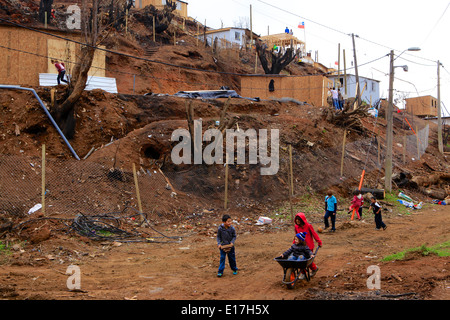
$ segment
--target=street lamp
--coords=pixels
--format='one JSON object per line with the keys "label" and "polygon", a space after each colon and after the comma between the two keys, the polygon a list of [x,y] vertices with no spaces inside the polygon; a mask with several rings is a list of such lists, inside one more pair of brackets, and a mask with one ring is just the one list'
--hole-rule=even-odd
{"label": "street lamp", "polygon": [[[394,60],[398,58],[406,51],[420,51],[420,48],[416,47],[412,47],[405,50],[399,55],[394,59],[394,50],[391,50],[389,55],[390,57],[390,69],[389,76],[390,74],[389,87],[389,95],[388,108],[386,114],[387,124],[386,139],[387,147],[385,163],[385,188],[388,192],[392,192],[392,157],[393,135],[393,95],[394,73]],[[403,68],[405,72],[409,70],[407,66],[397,66]]]}

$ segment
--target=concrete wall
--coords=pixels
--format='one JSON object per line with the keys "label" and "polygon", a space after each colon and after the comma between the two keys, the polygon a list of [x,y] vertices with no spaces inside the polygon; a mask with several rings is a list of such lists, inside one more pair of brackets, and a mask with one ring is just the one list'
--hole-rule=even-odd
{"label": "concrete wall", "polygon": [[[257,76],[241,76],[241,95],[245,97],[258,97],[262,99],[281,98],[288,97],[317,106],[327,106],[328,88],[332,86],[332,82],[327,78],[323,76],[292,76],[270,75],[259,75]],[[269,86],[272,79],[274,82],[274,92],[269,92]]]}

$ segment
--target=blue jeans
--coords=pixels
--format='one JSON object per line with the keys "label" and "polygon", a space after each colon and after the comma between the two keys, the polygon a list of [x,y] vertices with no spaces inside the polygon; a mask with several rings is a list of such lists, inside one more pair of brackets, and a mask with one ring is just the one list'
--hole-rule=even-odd
{"label": "blue jeans", "polygon": [[325,229],[329,227],[329,224],[328,219],[331,218],[331,223],[332,227],[331,230],[335,230],[335,228],[336,214],[332,214],[334,213],[331,211],[326,210],[324,218]]}
{"label": "blue jeans", "polygon": [[339,103],[338,99],[332,99],[333,103],[333,105],[337,111],[339,108]]}
{"label": "blue jeans", "polygon": [[229,252],[225,252],[224,250],[220,249],[220,262],[219,266],[218,273],[223,273],[223,272],[225,268],[225,264],[226,256],[228,256],[228,260],[230,265],[230,267],[233,271],[237,271],[238,269],[236,265],[235,249],[233,246]]}

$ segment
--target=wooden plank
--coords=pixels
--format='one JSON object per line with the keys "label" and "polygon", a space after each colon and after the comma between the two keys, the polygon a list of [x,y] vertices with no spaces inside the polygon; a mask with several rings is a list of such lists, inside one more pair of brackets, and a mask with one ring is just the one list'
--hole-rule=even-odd
{"label": "wooden plank", "polygon": [[136,190],[136,194],[138,203],[139,212],[142,213],[142,207],[139,188],[137,177],[137,173],[136,170],[135,163],[133,163],[133,173],[135,185]]}
{"label": "wooden plank", "polygon": [[46,191],[45,182],[45,171],[46,173],[45,164],[46,164],[45,155],[46,151],[45,144],[42,145],[42,150],[41,177],[41,196],[42,212],[44,217],[45,215],[45,195]]}

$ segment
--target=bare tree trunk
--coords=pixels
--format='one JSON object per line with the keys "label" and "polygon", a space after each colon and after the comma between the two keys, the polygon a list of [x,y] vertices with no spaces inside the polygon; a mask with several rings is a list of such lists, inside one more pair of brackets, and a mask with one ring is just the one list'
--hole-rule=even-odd
{"label": "bare tree trunk", "polygon": [[[285,53],[283,54],[280,53],[276,54],[271,50],[269,50],[263,45],[258,41],[256,43],[256,49],[262,66],[266,74],[278,74],[288,65],[293,61],[296,55],[293,49],[291,48],[286,49]],[[269,68],[269,56],[271,56],[271,65]]]}
{"label": "bare tree trunk", "polygon": [[82,0],[82,33],[84,36],[86,45],[81,47],[81,53],[79,62],[75,64],[71,77],[67,97],[63,103],[55,108],[54,113],[56,120],[61,129],[68,139],[73,138],[75,131],[75,119],[74,115],[76,102],[79,100],[84,91],[88,77],[88,73],[91,67],[95,52],[99,34],[98,25],[98,0],[94,0],[90,14],[87,13],[87,7],[86,0]]}
{"label": "bare tree trunk", "polygon": [[52,8],[53,0],[42,0],[40,1],[39,14],[39,21],[42,23],[46,22],[45,21],[45,12],[47,12],[47,23],[49,23],[51,18],[51,10]]}

